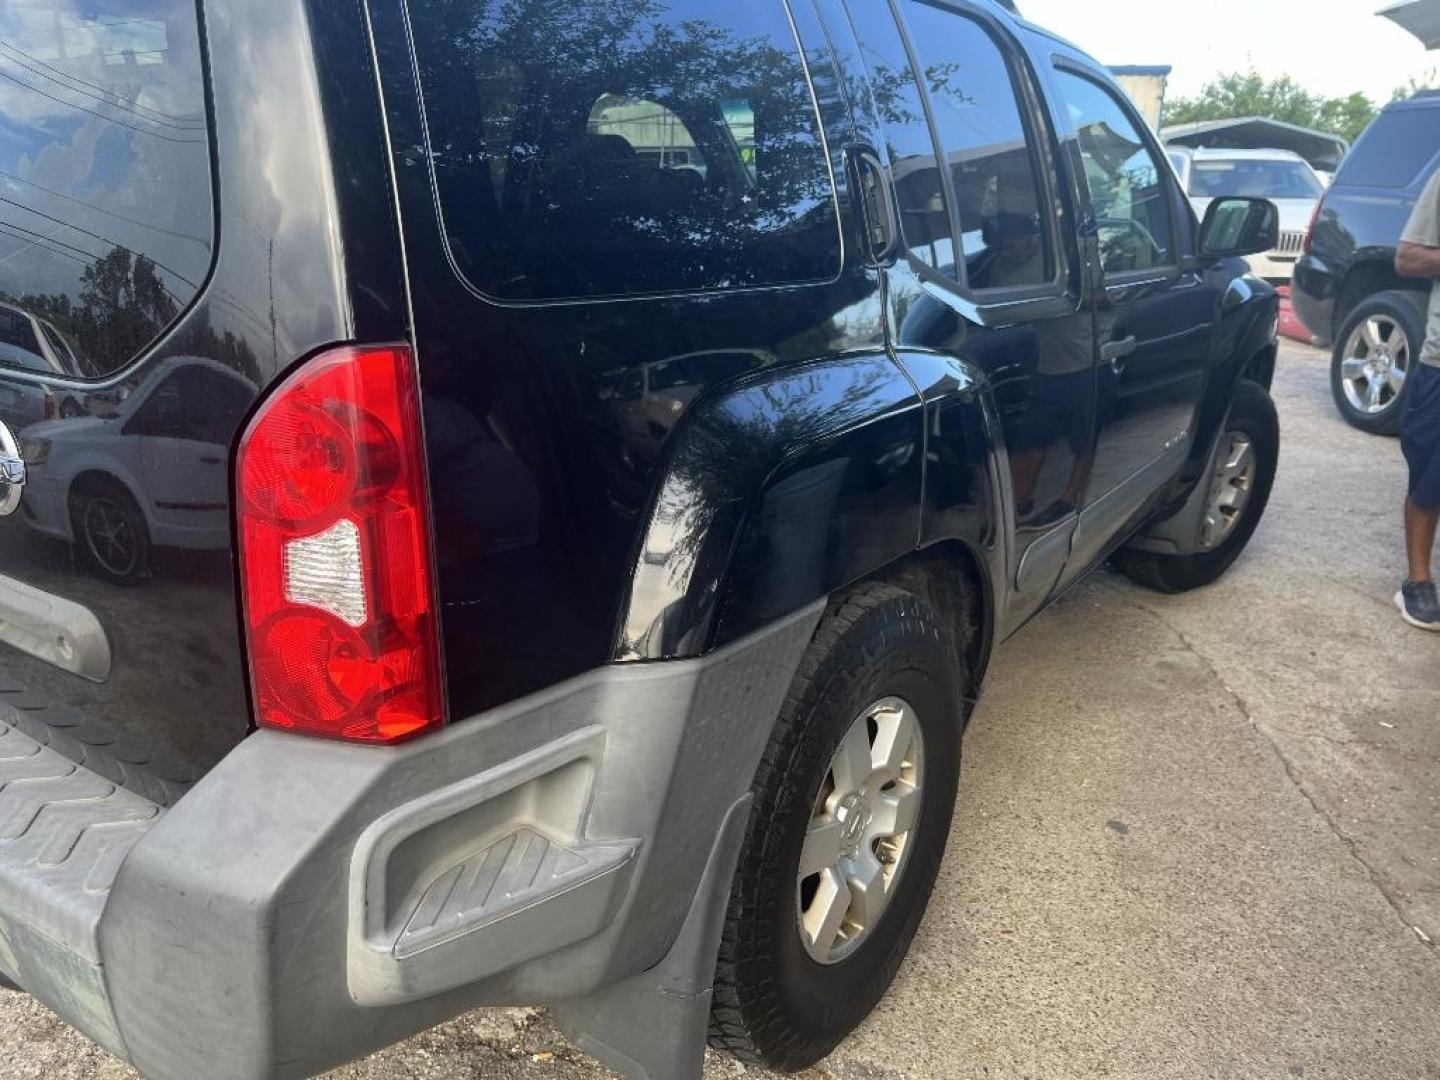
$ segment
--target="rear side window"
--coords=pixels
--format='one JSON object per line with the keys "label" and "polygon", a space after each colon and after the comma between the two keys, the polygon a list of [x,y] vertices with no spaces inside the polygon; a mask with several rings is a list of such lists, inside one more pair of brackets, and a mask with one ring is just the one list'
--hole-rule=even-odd
{"label": "rear side window", "polygon": [[957,269],[944,184],[923,98],[900,31],[888,4],[881,0],[847,5],[867,70],[883,129],[904,239],[912,256],[933,269],[951,276]]}
{"label": "rear side window", "polygon": [[975,289],[1035,286],[1053,278],[1053,260],[1030,140],[1007,62],[995,41],[976,21],[916,0],[903,4],[917,62],[927,86],[937,134],[951,173],[968,284]]}
{"label": "rear side window", "polygon": [[1400,188],[1407,187],[1417,179],[1422,169],[1433,159],[1440,144],[1440,108],[1412,108],[1381,113],[1366,130],[1343,163],[1335,182],[1350,185]]}
{"label": "rear side window", "polygon": [[68,0],[64,3],[13,0],[0,6],[0,339],[0,366],[76,378],[104,377],[125,365],[154,341],[196,296],[212,261],[213,219],[209,147],[195,0],[136,0],[121,5],[105,0]]}
{"label": "rear side window", "polygon": [[412,3],[410,14],[440,208],[450,250],[460,272],[480,291],[503,300],[543,300],[761,286],[831,279],[839,270],[840,244],[834,192],[811,90],[783,0],[719,4],[706,0],[652,0],[646,3],[516,4],[507,0],[474,0],[450,4]]}

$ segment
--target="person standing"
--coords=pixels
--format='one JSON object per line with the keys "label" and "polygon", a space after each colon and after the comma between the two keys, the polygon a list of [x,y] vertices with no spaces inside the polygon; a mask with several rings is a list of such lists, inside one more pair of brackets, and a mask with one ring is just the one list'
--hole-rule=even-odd
{"label": "person standing", "polygon": [[1404,515],[1409,575],[1395,599],[1404,620],[1411,625],[1428,631],[1440,631],[1440,603],[1432,570],[1434,545],[1440,517],[1440,170],[1429,180],[1403,232],[1394,265],[1401,277],[1432,279],[1425,340],[1417,364],[1410,365],[1402,425],[1402,448],[1409,470],[1409,484]]}

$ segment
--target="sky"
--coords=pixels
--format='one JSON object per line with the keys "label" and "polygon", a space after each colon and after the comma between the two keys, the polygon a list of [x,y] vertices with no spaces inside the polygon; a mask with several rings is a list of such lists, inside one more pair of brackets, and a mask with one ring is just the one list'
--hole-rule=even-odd
{"label": "sky", "polygon": [[1341,97],[1360,90],[1378,104],[1386,104],[1397,87],[1440,66],[1440,52],[1428,53],[1412,35],[1374,14],[1390,0],[1205,0],[1199,3],[1176,0],[1016,0],[1021,11],[1030,20],[1065,37],[1106,64],[1168,64],[1174,67],[1166,96],[1191,97],[1219,72],[1255,69],[1268,78],[1289,74],[1307,90]]}

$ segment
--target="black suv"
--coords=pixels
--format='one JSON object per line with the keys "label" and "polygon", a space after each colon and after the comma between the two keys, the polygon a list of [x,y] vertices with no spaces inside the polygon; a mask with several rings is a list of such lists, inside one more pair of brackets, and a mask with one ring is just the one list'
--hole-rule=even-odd
{"label": "black suv", "polygon": [[1351,425],[1378,434],[1399,433],[1405,377],[1418,358],[1424,337],[1431,282],[1402,278],[1395,271],[1394,260],[1402,231],[1428,179],[1440,165],[1440,92],[1425,92],[1408,101],[1389,105],[1367,128],[1343,162],[1333,184],[1320,203],[1293,280],[1292,297],[1297,314],[1322,344],[1334,346],[1331,386],[1339,412]]}
{"label": "black suv", "polygon": [[1277,461],[1275,294],[1242,261],[1276,244],[1276,209],[1264,200],[1218,199],[1198,224],[1158,145],[1102,66],[989,2],[749,0],[368,0],[80,0],[0,12],[1,284],[10,337],[0,362],[0,972],[151,1077],[303,1075],[362,1054],[480,1004],[546,1002],[579,1045],[636,1077],[697,1077],[704,1041],[792,1070],[825,1055],[885,993],[920,922],[951,824],[962,733],[993,647],[1104,559],[1168,592],[1210,583],[1236,559],[1263,514]]}

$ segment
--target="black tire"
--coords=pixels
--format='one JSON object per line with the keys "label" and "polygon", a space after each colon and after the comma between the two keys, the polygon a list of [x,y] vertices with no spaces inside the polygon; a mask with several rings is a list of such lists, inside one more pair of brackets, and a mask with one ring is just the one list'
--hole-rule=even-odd
{"label": "black tire", "polygon": [[[832,604],[806,654],[780,714],[753,785],[755,800],[731,892],[717,966],[710,1030],[710,1043],[748,1062],[787,1071],[803,1069],[824,1057],[868,1015],[892,982],[924,913],[942,858],[954,808],[961,738],[968,707],[968,676],[941,618],[912,594],[890,585],[867,585]],[[890,695],[912,703],[923,739],[924,767],[919,814],[890,900],[866,937],[844,958],[828,965],[810,957],[797,924],[799,851],[840,739],[868,706]]]}
{"label": "black tire", "polygon": [[149,577],[151,568],[151,541],[144,516],[134,499],[118,481],[87,476],[75,485],[69,500],[74,543],[79,559],[101,578],[119,584],[133,584]]}
{"label": "black tire", "polygon": [[[1271,493],[1278,464],[1280,437],[1278,415],[1268,392],[1257,383],[1243,379],[1238,385],[1222,432],[1241,431],[1250,438],[1256,457],[1256,472],[1250,497],[1228,537],[1214,549],[1186,555],[1169,555],[1126,548],[1117,553],[1113,561],[1116,568],[1141,586],[1163,593],[1179,593],[1207,586],[1222,576],[1246,547],[1263,517]],[[1201,482],[1208,485],[1211,477],[1207,476]]]}
{"label": "black tire", "polygon": [[[1343,366],[1347,358],[1364,343],[1355,338],[1368,321],[1378,317],[1382,326],[1389,325],[1404,335],[1405,365],[1407,374],[1413,373],[1418,363],[1426,332],[1426,298],[1421,294],[1400,290],[1391,290],[1378,293],[1364,300],[1353,309],[1336,334],[1331,367],[1332,396],[1341,415],[1352,426],[1372,434],[1396,435],[1400,432],[1404,403],[1403,391],[1385,390],[1380,410],[1369,412],[1352,402],[1347,392]],[[1387,337],[1386,344],[1394,352],[1400,351]]]}

